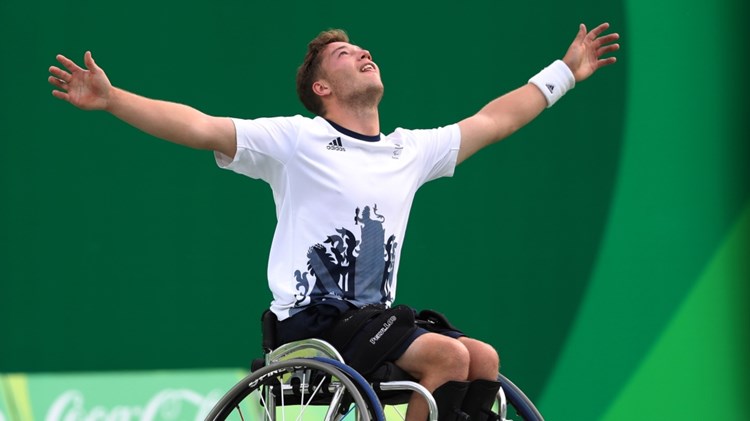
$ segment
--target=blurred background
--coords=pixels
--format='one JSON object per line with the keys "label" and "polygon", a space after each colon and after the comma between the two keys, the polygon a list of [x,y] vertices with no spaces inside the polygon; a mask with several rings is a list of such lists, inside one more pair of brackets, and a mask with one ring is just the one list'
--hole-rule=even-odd
{"label": "blurred background", "polygon": [[[210,114],[249,118],[307,113],[295,96],[295,74],[309,40],[324,28],[346,28],[353,42],[371,51],[387,86],[381,107],[382,131],[449,125],[477,111],[491,99],[516,87],[566,51],[581,21],[591,28],[606,20],[622,36],[618,63],[595,74],[521,132],[462,163],[453,178],[433,181],[418,193],[403,250],[397,302],[440,310],[468,333],[498,348],[505,373],[525,390],[548,419],[623,420],[638,414],[644,419],[748,419],[750,332],[750,152],[745,98],[748,92],[747,5],[740,1],[542,1],[390,2],[369,3],[296,1],[265,2],[91,1],[34,2],[1,0],[0,11],[0,373],[148,373],[164,370],[244,369],[261,354],[259,317],[271,300],[264,273],[276,216],[267,185],[215,167],[211,152],[191,150],[154,139],[101,112],[84,112],[52,97],[46,78],[58,52],[79,62],[88,49],[116,86],[150,97],[186,103]],[[5,381],[6,407],[14,386]]]}

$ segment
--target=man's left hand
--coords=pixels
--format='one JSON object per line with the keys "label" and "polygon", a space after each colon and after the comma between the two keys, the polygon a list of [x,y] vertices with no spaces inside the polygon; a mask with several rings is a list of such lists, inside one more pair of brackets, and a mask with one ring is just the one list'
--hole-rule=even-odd
{"label": "man's left hand", "polygon": [[602,23],[588,33],[585,24],[580,24],[579,31],[573,42],[570,46],[562,60],[569,67],[575,78],[576,83],[586,79],[600,68],[615,63],[616,57],[609,57],[601,58],[605,55],[619,50],[619,44],[613,42],[619,39],[619,34],[615,33],[604,35],[601,34],[609,28],[609,23]]}

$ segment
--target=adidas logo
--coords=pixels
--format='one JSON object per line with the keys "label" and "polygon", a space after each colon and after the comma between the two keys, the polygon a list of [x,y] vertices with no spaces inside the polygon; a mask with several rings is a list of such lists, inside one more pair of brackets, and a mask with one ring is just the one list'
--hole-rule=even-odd
{"label": "adidas logo", "polygon": [[554,93],[555,86],[550,84],[546,84],[546,86],[551,94]]}
{"label": "adidas logo", "polygon": [[327,145],[327,150],[342,151],[346,151],[346,150],[342,145],[341,139],[342,138],[338,137],[334,139]]}

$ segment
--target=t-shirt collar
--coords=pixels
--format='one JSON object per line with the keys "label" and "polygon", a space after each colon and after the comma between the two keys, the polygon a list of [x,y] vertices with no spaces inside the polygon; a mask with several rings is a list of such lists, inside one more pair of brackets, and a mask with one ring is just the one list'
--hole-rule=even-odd
{"label": "t-shirt collar", "polygon": [[376,135],[364,135],[353,131],[339,125],[331,120],[325,119],[334,129],[345,135],[359,140],[371,142],[376,142],[381,139],[380,134]]}

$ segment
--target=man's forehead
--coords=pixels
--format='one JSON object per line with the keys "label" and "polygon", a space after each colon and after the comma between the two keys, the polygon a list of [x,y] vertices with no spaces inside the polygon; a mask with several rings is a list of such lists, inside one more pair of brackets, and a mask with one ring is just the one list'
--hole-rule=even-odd
{"label": "man's forehead", "polygon": [[348,42],[340,41],[335,41],[337,42],[332,42],[328,44],[324,50],[325,54],[331,54],[341,49],[345,49],[350,48],[358,49],[361,48]]}

